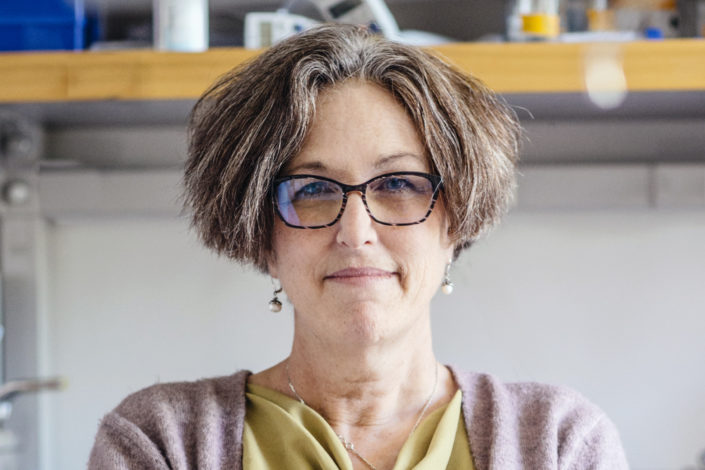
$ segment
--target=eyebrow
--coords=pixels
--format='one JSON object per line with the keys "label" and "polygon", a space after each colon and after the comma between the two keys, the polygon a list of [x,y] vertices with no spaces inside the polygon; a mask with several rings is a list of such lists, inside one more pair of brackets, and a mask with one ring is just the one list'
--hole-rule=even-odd
{"label": "eyebrow", "polygon": [[382,168],[395,161],[406,157],[410,157],[420,161],[425,164],[426,163],[426,159],[420,156],[413,153],[401,152],[402,153],[397,153],[386,156],[378,160],[375,164],[375,168]]}
{"label": "eyebrow", "polygon": [[304,163],[296,165],[287,169],[287,173],[294,173],[298,171],[307,170],[326,170],[327,168],[322,162],[318,161],[314,161],[310,162]]}
{"label": "eyebrow", "polygon": [[[374,167],[378,169],[385,167],[397,160],[407,157],[413,158],[425,163],[425,158],[413,153],[401,152],[382,157],[375,162]],[[308,162],[296,165],[288,169],[289,174],[304,170],[308,171],[315,170],[323,171],[329,169],[322,161],[316,160],[314,161]]]}

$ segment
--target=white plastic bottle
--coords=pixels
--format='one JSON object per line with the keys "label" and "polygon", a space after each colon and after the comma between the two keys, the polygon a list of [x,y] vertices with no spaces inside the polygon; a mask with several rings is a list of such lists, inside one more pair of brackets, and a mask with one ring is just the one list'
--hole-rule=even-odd
{"label": "white plastic bottle", "polygon": [[154,0],[153,7],[154,47],[160,50],[165,50],[189,52],[199,52],[207,50],[209,45],[208,38],[209,25],[208,20],[208,0]]}

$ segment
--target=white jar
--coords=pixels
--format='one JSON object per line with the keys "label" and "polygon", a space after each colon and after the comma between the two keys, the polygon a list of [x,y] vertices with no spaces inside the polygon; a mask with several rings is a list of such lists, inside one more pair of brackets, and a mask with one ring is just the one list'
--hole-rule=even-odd
{"label": "white jar", "polygon": [[165,50],[191,52],[200,52],[208,49],[208,0],[154,0],[153,9],[154,47],[160,50]]}

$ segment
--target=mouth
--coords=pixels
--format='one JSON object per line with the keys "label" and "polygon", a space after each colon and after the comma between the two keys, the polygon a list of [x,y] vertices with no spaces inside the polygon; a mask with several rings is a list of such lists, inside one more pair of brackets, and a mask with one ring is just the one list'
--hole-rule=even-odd
{"label": "mouth", "polygon": [[336,271],[324,277],[324,280],[329,280],[345,282],[357,282],[361,281],[392,278],[396,276],[395,272],[385,270],[371,267],[361,267],[357,268],[347,268]]}

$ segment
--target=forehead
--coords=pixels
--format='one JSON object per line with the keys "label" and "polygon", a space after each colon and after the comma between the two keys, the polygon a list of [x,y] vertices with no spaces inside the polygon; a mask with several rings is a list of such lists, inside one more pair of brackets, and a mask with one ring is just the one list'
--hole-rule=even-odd
{"label": "forehead", "polygon": [[316,113],[302,150],[287,164],[287,173],[296,173],[317,170],[331,176],[374,176],[374,172],[403,170],[428,171],[429,166],[425,146],[413,122],[404,108],[388,91],[375,84],[358,80],[351,80],[326,90],[320,94],[316,104]]}

